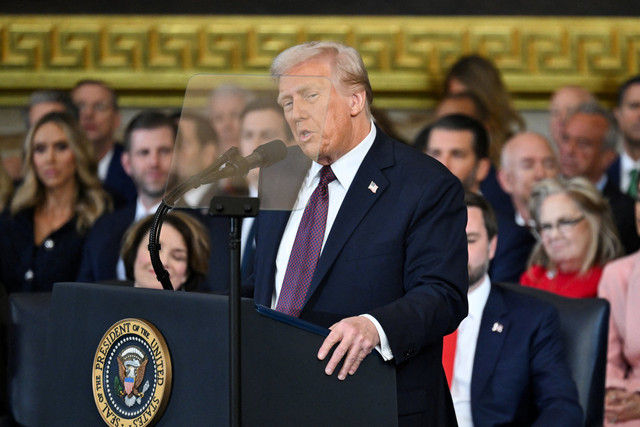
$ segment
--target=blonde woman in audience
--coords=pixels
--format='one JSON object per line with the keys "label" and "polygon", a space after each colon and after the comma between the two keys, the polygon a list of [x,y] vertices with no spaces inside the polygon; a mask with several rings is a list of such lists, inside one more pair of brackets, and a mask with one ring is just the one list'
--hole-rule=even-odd
{"label": "blonde woman in audience", "polygon": [[9,207],[0,220],[0,280],[9,292],[34,291],[49,291],[55,282],[75,280],[86,233],[98,217],[110,208],[110,202],[96,175],[96,163],[90,145],[72,117],[62,113],[54,112],[43,116],[29,131],[24,145],[25,159],[23,183],[17,189]]}
{"label": "blonde woman in audience", "polygon": [[[206,279],[210,249],[209,233],[199,221],[187,213],[174,211],[167,214],[161,227],[159,240],[160,246],[159,255],[175,290],[193,291]],[[133,281],[135,287],[162,289],[162,284],[158,281],[152,265],[148,244],[153,215],[137,222],[128,229],[124,237],[121,254],[125,267],[126,279]]]}
{"label": "blonde woman in audience", "polygon": [[525,129],[525,123],[519,112],[513,107],[510,95],[502,79],[501,73],[491,61],[479,55],[467,55],[460,58],[451,66],[445,79],[445,94],[453,94],[467,91],[476,95],[488,110],[488,117],[486,121],[491,141],[490,157],[495,165],[499,164],[500,154],[503,143],[514,134]]}
{"label": "blonde woman in audience", "polygon": [[616,233],[608,202],[589,181],[581,177],[569,179],[555,178],[542,180],[533,188],[530,203],[531,218],[534,220],[539,238],[528,261],[528,269],[522,276],[519,283],[569,297],[595,297],[603,268],[608,262],[621,255],[622,247]]}
{"label": "blonde woman in audience", "polygon": [[[640,427],[640,336],[636,329],[640,323],[640,312],[637,308],[640,304],[640,251],[620,259],[613,261],[605,267],[599,286],[598,295],[608,300],[611,306],[606,383],[605,414],[605,424],[611,424]],[[636,226],[637,233],[640,234],[640,199],[636,198],[635,208]]]}

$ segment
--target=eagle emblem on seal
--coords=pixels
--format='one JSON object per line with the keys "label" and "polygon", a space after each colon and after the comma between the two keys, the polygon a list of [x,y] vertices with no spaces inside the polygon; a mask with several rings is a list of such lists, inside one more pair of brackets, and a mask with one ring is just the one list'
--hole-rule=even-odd
{"label": "eagle emblem on seal", "polygon": [[149,381],[146,382],[142,390],[139,390],[144,378],[146,367],[149,359],[138,346],[129,346],[121,351],[117,358],[119,370],[119,374],[116,380],[116,389],[120,397],[122,397],[126,406],[130,407],[137,403],[140,404],[141,400],[149,386]]}

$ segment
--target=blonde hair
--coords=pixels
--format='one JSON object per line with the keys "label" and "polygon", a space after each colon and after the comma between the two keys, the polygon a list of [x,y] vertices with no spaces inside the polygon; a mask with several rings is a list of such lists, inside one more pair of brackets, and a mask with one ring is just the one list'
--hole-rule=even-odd
{"label": "blonde hair", "polygon": [[[608,262],[620,256],[623,252],[612,217],[611,209],[608,202],[593,185],[584,177],[575,177],[570,179],[558,178],[552,178],[544,179],[533,187],[530,202],[530,210],[531,218],[540,225],[540,211],[543,201],[548,197],[555,194],[565,194],[573,200],[584,215],[589,225],[590,241],[586,256],[582,263],[579,273],[583,274],[592,267],[596,265],[603,266]],[[534,248],[528,262],[528,266],[540,265],[548,269],[554,268],[553,262],[545,251],[540,238]]]}
{"label": "blonde hair", "polygon": [[316,57],[324,56],[332,60],[331,64],[333,85],[338,89],[347,89],[357,91],[363,90],[366,94],[365,110],[368,118],[372,119],[371,106],[373,99],[373,93],[366,68],[360,55],[356,49],[336,42],[326,41],[312,41],[291,47],[280,53],[273,61],[271,68],[271,74],[276,77],[286,74],[288,70],[297,65]]}
{"label": "blonde hair", "polygon": [[76,217],[76,225],[78,232],[85,233],[103,213],[111,209],[111,201],[97,177],[97,163],[93,154],[92,146],[72,116],[65,113],[53,112],[42,117],[29,131],[24,144],[25,162],[23,168],[24,179],[22,184],[16,191],[10,207],[13,216],[24,209],[37,208],[44,204],[46,196],[46,188],[37,176],[33,162],[33,147],[35,134],[44,124],[54,123],[64,132],[68,143],[75,156],[76,170],[75,176],[76,186],[76,193],[74,197],[74,210]]}

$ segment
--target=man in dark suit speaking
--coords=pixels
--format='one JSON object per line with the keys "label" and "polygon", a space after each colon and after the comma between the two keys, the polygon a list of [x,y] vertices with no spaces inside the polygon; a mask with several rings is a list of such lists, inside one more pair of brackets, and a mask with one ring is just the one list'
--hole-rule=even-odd
{"label": "man in dark suit speaking", "polygon": [[[279,102],[302,152],[312,160],[295,186],[296,204],[291,212],[261,210],[257,218],[255,273],[249,278],[256,302],[330,328],[331,332],[318,351],[318,358],[327,361],[325,371],[328,376],[336,372],[340,381],[355,373],[362,361],[375,347],[388,362],[396,364],[399,425],[455,425],[455,416],[441,363],[442,337],[454,330],[467,313],[467,255],[465,230],[466,218],[462,187],[458,179],[437,161],[388,137],[374,125],[370,111],[372,90],[360,55],[353,49],[337,43],[312,42],[287,49],[274,60],[271,73],[278,79]],[[269,168],[282,168],[280,163],[262,171],[263,187],[268,184]]]}

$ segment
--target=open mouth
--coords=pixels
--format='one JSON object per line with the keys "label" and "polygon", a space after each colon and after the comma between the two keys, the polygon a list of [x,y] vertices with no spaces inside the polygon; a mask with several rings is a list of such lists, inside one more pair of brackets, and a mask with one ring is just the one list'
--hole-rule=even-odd
{"label": "open mouth", "polygon": [[312,132],[305,130],[303,130],[299,132],[299,140],[303,142],[304,142],[308,141],[311,137],[312,136]]}

